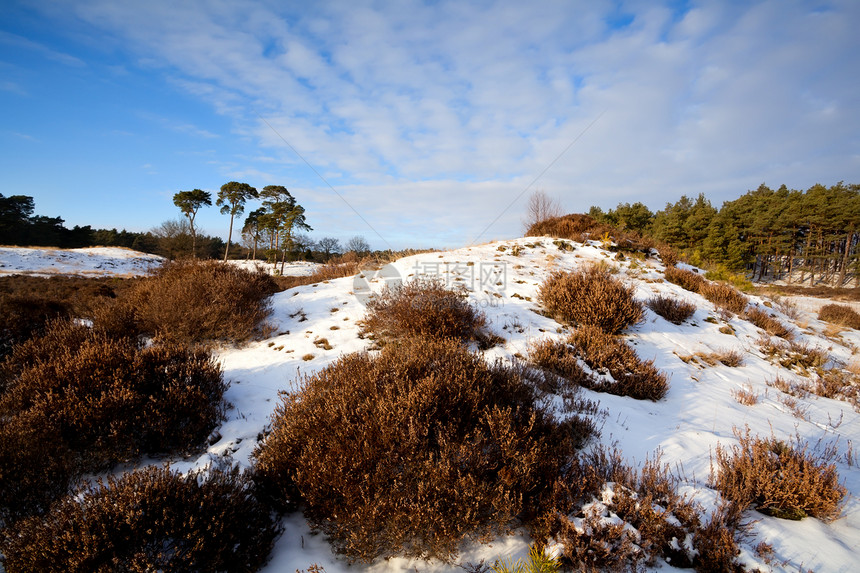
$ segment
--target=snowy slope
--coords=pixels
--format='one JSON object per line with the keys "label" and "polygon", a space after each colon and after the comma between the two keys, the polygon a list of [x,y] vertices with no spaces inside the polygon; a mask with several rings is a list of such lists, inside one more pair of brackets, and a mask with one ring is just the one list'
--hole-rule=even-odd
{"label": "snowy slope", "polygon": [[0,275],[23,274],[37,276],[68,275],[91,276],[121,276],[126,277],[144,275],[165,261],[162,257],[117,247],[102,247],[74,249],[37,248],[15,247],[0,247]]}
{"label": "snowy slope", "polygon": [[[21,275],[42,276],[65,275],[90,276],[111,276],[128,277],[145,275],[166,261],[160,256],[118,247],[100,247],[71,249],[18,247],[0,247],[0,275]],[[291,276],[304,276],[312,274],[320,265],[312,262],[299,261],[285,264],[283,268],[283,274]],[[253,270],[259,269],[274,274],[275,266],[258,261],[234,260],[229,262],[237,267]],[[276,271],[282,270],[279,263]]]}
{"label": "snowy slope", "polygon": [[[728,320],[736,334],[719,332],[726,323],[705,298],[662,280],[662,266],[654,260],[616,262],[600,247],[575,244],[573,252],[563,251],[548,238],[528,238],[493,243],[444,253],[428,253],[406,258],[363,279],[351,277],[293,289],[273,296],[276,336],[241,349],[223,349],[220,354],[227,377],[232,383],[225,398],[234,405],[220,431],[221,437],[202,458],[175,463],[178,469],[201,467],[227,453],[238,464],[249,465],[249,457],[278,400],[278,391],[294,389],[304,375],[313,373],[346,353],[363,350],[368,342],[357,337],[356,322],[363,316],[365,295],[392,280],[433,273],[453,285],[459,284],[471,289],[471,300],[485,311],[493,331],[505,339],[505,344],[486,351],[487,359],[527,354],[529,342],[541,337],[561,338],[567,333],[558,323],[535,312],[538,286],[553,271],[602,261],[619,269],[619,278],[635,286],[639,300],[663,293],[695,303],[698,309],[693,318],[679,327],[646,310],[646,321],[627,332],[640,357],[654,360],[656,366],[668,374],[671,387],[666,398],[656,403],[586,391],[584,396],[599,403],[609,414],[602,426],[601,443],[618,445],[630,462],[640,463],[659,449],[664,461],[683,472],[684,490],[708,507],[717,497],[707,486],[713,447],[737,443],[732,430],[749,426],[753,434],[789,439],[796,436],[820,447],[835,444],[843,455],[837,469],[849,491],[842,517],[829,525],[810,518],[795,523],[751,512],[749,537],[743,543],[743,557],[749,566],[770,570],[854,571],[860,555],[860,468],[847,463],[851,445],[860,442],[860,415],[846,402],[812,396],[798,400],[801,411],[784,405],[779,391],[766,385],[778,375],[789,380],[798,375],[768,362],[756,345],[762,331],[736,316]],[[267,571],[294,571],[318,563],[329,573],[351,570],[386,571],[456,571],[456,566],[394,559],[363,567],[336,559],[321,536],[311,534],[300,515],[285,519],[286,532],[277,545]],[[794,327],[798,339],[826,349],[834,360],[850,363],[860,342],[860,333],[848,330],[832,340],[823,336],[826,325],[802,309]],[[514,537],[462,552],[460,562],[523,556],[528,540]],[[680,357],[735,348],[745,353],[743,367],[707,366]],[[775,547],[773,565],[758,562],[751,549],[763,539]],[[746,388],[760,397],[757,404],[748,407],[737,402],[731,392]],[[326,351],[313,342],[324,337],[333,348]],[[786,325],[793,322],[774,307],[773,311]]]}
{"label": "snowy slope", "polygon": [[[230,386],[225,397],[232,406],[216,440],[199,458],[171,460],[172,468],[184,471],[228,460],[247,467],[258,436],[265,429],[278,400],[278,392],[297,388],[303,376],[318,371],[344,354],[365,349],[369,342],[357,337],[357,322],[363,317],[367,292],[380,290],[384,284],[424,273],[471,290],[470,299],[486,312],[490,328],[506,342],[485,352],[488,359],[527,354],[530,342],[543,337],[562,339],[567,333],[558,323],[535,312],[539,285],[551,272],[599,262],[618,268],[618,278],[635,287],[638,300],[665,293],[691,302],[698,308],[693,318],[677,326],[646,310],[646,321],[628,330],[627,337],[642,359],[650,359],[669,376],[670,389],[664,400],[654,403],[583,390],[584,395],[609,413],[602,422],[600,443],[617,445],[630,463],[640,463],[660,449],[665,461],[682,473],[682,490],[710,508],[718,495],[707,487],[711,456],[717,443],[729,447],[737,442],[732,430],[748,426],[753,434],[787,439],[797,437],[821,448],[834,444],[841,454],[837,467],[848,492],[841,519],[829,524],[808,518],[796,523],[749,512],[749,535],[741,544],[746,565],[765,571],[855,571],[860,560],[860,466],[849,464],[851,447],[860,441],[860,415],[846,402],[812,396],[797,399],[797,408],[788,407],[779,391],[766,384],[778,376],[789,381],[799,376],[766,360],[757,343],[763,331],[737,317],[722,317],[705,298],[662,280],[662,266],[654,259],[616,261],[598,246],[572,243],[573,251],[562,250],[549,238],[522,238],[441,253],[426,253],[406,258],[364,277],[349,277],[293,289],[273,295],[273,337],[241,348],[223,348],[218,351]],[[277,543],[266,572],[305,570],[316,562],[329,573],[352,571],[463,571],[453,565],[394,559],[366,566],[349,564],[333,555],[323,537],[311,533],[300,514],[285,518],[285,533]],[[860,363],[860,331],[833,332],[803,305],[794,321],[774,307],[766,310],[794,329],[797,340],[825,349],[833,360],[848,364]],[[461,563],[524,556],[529,539],[513,536],[486,545],[465,548],[460,557]],[[688,356],[736,348],[745,354],[741,367],[707,366]],[[117,259],[86,258],[82,252],[70,267],[79,273],[86,260],[94,271]],[[752,551],[761,540],[774,545],[774,559],[770,565],[761,562]],[[731,393],[744,388],[758,396],[758,403],[748,407],[737,402]],[[0,260],[9,269],[13,259],[24,255],[1,249]],[[720,332],[729,324],[736,333]],[[751,296],[753,303],[764,304],[765,300]],[[667,563],[660,563],[659,569],[673,570]],[[325,338],[331,349],[326,351],[320,338]]]}

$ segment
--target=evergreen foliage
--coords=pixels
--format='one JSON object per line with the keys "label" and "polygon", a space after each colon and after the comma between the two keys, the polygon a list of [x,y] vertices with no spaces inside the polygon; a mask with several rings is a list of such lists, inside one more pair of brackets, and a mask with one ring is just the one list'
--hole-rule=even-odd
{"label": "evergreen foliage", "polygon": [[596,221],[626,229],[634,229],[660,242],[676,249],[695,265],[705,263],[732,271],[746,271],[752,280],[772,279],[846,286],[852,278],[856,286],[860,285],[860,184],[839,183],[828,187],[818,183],[805,191],[793,190],[783,185],[775,190],[764,184],[717,209],[701,194],[694,200],[684,196],[646,219],[647,208],[640,204],[619,204],[616,209],[605,212],[598,207],[592,207],[589,213]]}

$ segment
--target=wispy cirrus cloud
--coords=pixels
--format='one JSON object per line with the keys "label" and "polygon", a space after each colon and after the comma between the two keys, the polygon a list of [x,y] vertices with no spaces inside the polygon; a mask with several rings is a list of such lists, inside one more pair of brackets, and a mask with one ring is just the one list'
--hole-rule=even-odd
{"label": "wispy cirrus cloud", "polygon": [[68,66],[79,67],[85,67],[86,63],[82,60],[76,57],[51,48],[42,44],[21,36],[0,30],[0,43],[11,47],[15,49],[24,50],[36,53],[48,59]]}

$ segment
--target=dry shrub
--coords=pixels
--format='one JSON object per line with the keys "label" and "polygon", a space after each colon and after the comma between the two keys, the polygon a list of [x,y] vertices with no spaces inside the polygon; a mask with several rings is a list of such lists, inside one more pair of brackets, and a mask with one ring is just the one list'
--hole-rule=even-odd
{"label": "dry shrub", "polygon": [[641,322],[644,317],[643,305],[633,298],[634,288],[626,286],[608,272],[595,266],[575,271],[553,273],[540,287],[540,300],[547,311],[559,320],[569,323],[596,326],[608,333],[617,334],[630,325]]}
{"label": "dry shrub", "polygon": [[748,428],[745,433],[734,432],[740,443],[729,450],[717,445],[716,452],[716,476],[712,478],[714,487],[741,512],[752,505],[760,512],[777,517],[797,520],[807,516],[828,520],[838,517],[840,510],[840,503],[847,490],[840,484],[835,465],[829,460],[810,452],[807,445],[801,445],[795,442],[787,443],[773,437],[766,439],[751,436]]}
{"label": "dry shrub", "polygon": [[758,327],[764,330],[769,334],[775,336],[788,340],[793,340],[793,332],[785,326],[777,319],[773,317],[766,312],[756,307],[752,307],[747,309],[744,315],[746,319]]}
{"label": "dry shrub", "polygon": [[[734,527],[729,527],[726,533],[729,551],[718,559],[708,551],[711,537],[700,519],[701,507],[677,494],[677,480],[657,456],[646,461],[641,470],[637,471],[625,464],[619,452],[598,448],[576,463],[554,491],[554,512],[546,518],[545,533],[564,547],[562,558],[565,565],[577,571],[639,571],[643,566],[656,564],[658,557],[668,561],[675,567],[693,567],[700,571],[733,570],[735,557],[739,552],[733,538]],[[714,568],[717,563],[728,569]]]}
{"label": "dry shrub", "polygon": [[548,339],[541,339],[530,343],[528,357],[531,364],[558,376],[573,384],[591,388],[594,381],[592,376],[581,367],[576,352],[567,343]]}
{"label": "dry shrub", "polygon": [[594,327],[585,326],[577,329],[570,336],[568,342],[574,346],[576,352],[593,371],[608,371],[612,378],[612,382],[601,377],[594,379],[590,388],[594,390],[641,399],[657,401],[664,397],[668,389],[666,377],[653,365],[653,361],[642,361],[631,346],[621,339],[605,333]]}
{"label": "dry shrub", "polygon": [[829,358],[827,351],[821,348],[807,343],[791,341],[787,342],[774,342],[768,337],[763,337],[759,342],[759,348],[770,361],[777,363],[785,368],[795,370],[806,375],[810,369],[822,368],[828,362]]}
{"label": "dry shrub", "polygon": [[695,313],[696,305],[666,296],[654,296],[645,303],[651,310],[667,320],[675,324],[680,324],[691,317]]}
{"label": "dry shrub", "polygon": [[348,355],[303,382],[301,391],[285,396],[274,414],[271,433],[255,452],[258,476],[272,497],[282,503],[302,501],[311,525],[327,534],[336,551],[364,561],[400,554],[451,558],[462,540],[504,530],[518,519],[527,524],[542,507],[542,498],[571,460],[577,446],[588,437],[571,421],[559,422],[541,402],[535,389],[522,377],[522,371],[497,363],[491,366],[453,340],[409,339],[386,345],[378,355],[363,353]]}
{"label": "dry shrub", "polygon": [[56,430],[39,415],[26,413],[13,417],[2,416],[4,421],[0,427],[0,530],[22,517],[44,511],[52,501],[67,493],[69,484],[76,474],[73,454]]}
{"label": "dry shrub", "polygon": [[[0,360],[11,352],[14,346],[44,331],[46,324],[52,320],[59,318],[67,318],[71,316],[71,312],[67,304],[60,301],[51,300],[39,296],[15,294],[8,295],[0,293]],[[0,391],[2,391],[2,382],[0,382]]]}
{"label": "dry shrub", "polygon": [[695,293],[699,293],[707,281],[699,274],[691,271],[670,266],[665,269],[664,274],[665,279],[670,282],[678,285],[687,290]]}
{"label": "dry shrub", "polygon": [[665,245],[660,247],[659,251],[659,255],[662,262],[666,268],[673,267],[677,264],[678,260],[678,255],[676,251],[671,247]]}
{"label": "dry shrub", "polygon": [[612,230],[611,226],[598,223],[589,215],[581,214],[571,214],[560,217],[556,217],[537,222],[526,231],[525,236],[549,236],[559,238],[564,238],[584,243],[589,237],[596,238]]}
{"label": "dry shrub", "polygon": [[264,334],[263,324],[270,312],[268,297],[279,290],[277,284],[267,273],[247,271],[218,261],[202,261],[186,260],[165,265],[153,277],[143,280],[130,291],[128,299],[144,331],[171,340],[190,342],[221,340],[241,342]]}
{"label": "dry shrub", "polygon": [[743,352],[736,349],[722,349],[710,354],[714,359],[726,366],[731,367],[739,367],[743,365]]}
{"label": "dry shrub", "polygon": [[784,315],[793,320],[797,321],[801,316],[801,310],[795,302],[789,299],[776,296],[772,297],[776,304],[776,308]]}
{"label": "dry shrub", "polygon": [[[4,492],[35,488],[28,496],[40,503],[29,504],[21,510],[5,507],[1,510],[11,517],[42,510],[54,496],[56,488],[66,487],[61,481],[40,491],[44,484],[38,475],[42,470],[73,475],[103,469],[138,456],[187,451],[202,443],[223,416],[223,393],[225,388],[220,367],[204,348],[192,349],[172,344],[157,344],[142,348],[127,339],[113,339],[76,324],[60,321],[52,324],[44,335],[17,346],[3,365],[7,388],[0,398],[0,443],[10,439],[24,449],[41,452],[41,457],[23,472],[6,465],[10,458],[2,457],[4,465],[0,470],[0,500],[11,500]],[[41,428],[48,436],[28,430],[24,422]],[[19,455],[32,456],[29,450]]]}
{"label": "dry shrub", "polygon": [[485,315],[468,301],[466,294],[447,289],[441,281],[435,278],[418,278],[392,287],[388,287],[380,294],[371,298],[367,306],[367,313],[363,322],[363,331],[385,341],[414,336],[456,339],[462,341],[474,340],[486,343],[490,338],[482,331],[486,321]]}
{"label": "dry shrub", "polygon": [[860,329],[860,315],[850,307],[846,305],[832,304],[828,304],[821,307],[819,311],[818,318],[824,321],[854,329]]}
{"label": "dry shrub", "polygon": [[732,395],[738,403],[748,406],[752,406],[757,404],[759,396],[753,392],[752,387],[747,384],[745,387],[733,390]]}
{"label": "dry shrub", "polygon": [[748,303],[748,298],[730,285],[725,283],[705,283],[700,289],[700,293],[717,307],[731,312],[737,314],[743,313]]}
{"label": "dry shrub", "polygon": [[[653,361],[641,361],[631,346],[622,340],[606,333],[595,327],[582,326],[569,337],[567,343],[548,340],[542,340],[532,344],[529,351],[529,359],[532,364],[563,378],[570,383],[601,392],[640,399],[659,400],[669,391],[666,377],[653,366]],[[587,372],[580,366],[578,359],[582,359],[592,371],[609,373],[611,379]]]}
{"label": "dry shrub", "polygon": [[[634,231],[628,231],[619,229],[607,224],[597,222],[591,216],[583,214],[570,214],[544,220],[532,225],[526,232],[525,236],[550,236],[562,239],[567,239],[583,243],[589,240],[603,240],[606,247],[612,250],[643,253],[647,256],[655,246],[654,240],[649,237],[645,237]],[[615,245],[610,244],[614,241]]]}
{"label": "dry shrub", "polygon": [[252,479],[235,471],[210,470],[204,478],[194,474],[183,476],[167,469],[152,467],[113,478],[60,501],[45,515],[26,519],[0,539],[3,565],[9,573],[21,571],[67,572],[116,571],[256,571],[266,562],[279,529],[268,508],[256,499]]}
{"label": "dry shrub", "polygon": [[735,539],[735,535],[739,527],[740,513],[729,504],[718,508],[712,515],[708,523],[703,526],[698,527],[693,536],[692,542],[697,551],[695,562],[695,570],[702,573],[743,573],[747,571],[736,559],[740,554],[740,550]]}

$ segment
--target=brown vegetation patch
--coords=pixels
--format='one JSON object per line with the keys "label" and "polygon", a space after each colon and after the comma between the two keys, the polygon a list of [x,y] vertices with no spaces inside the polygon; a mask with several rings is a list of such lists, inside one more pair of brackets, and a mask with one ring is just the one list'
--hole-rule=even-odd
{"label": "brown vegetation patch", "polygon": [[78,496],[64,498],[45,515],[26,519],[0,538],[1,562],[9,573],[18,571],[68,572],[103,571],[255,571],[266,562],[279,529],[268,508],[255,499],[253,482],[242,473],[212,470],[202,479],[194,473],[183,476],[166,469],[153,467],[133,472],[86,489]]}
{"label": "brown vegetation patch", "polygon": [[386,289],[380,294],[371,298],[367,306],[367,313],[363,321],[363,333],[371,333],[376,337],[385,341],[414,336],[451,339],[487,343],[490,339],[483,331],[486,321],[486,316],[471,303],[464,293],[447,289],[440,280],[433,278],[418,278]]}
{"label": "brown vegetation patch", "polygon": [[694,304],[690,303],[666,296],[655,296],[646,301],[646,305],[653,311],[665,319],[675,324],[680,324],[691,317],[695,313],[696,307]]}
{"label": "brown vegetation patch", "polygon": [[349,354],[305,381],[300,392],[284,396],[273,417],[272,431],[255,452],[260,479],[272,496],[284,503],[302,501],[311,524],[327,534],[336,551],[367,562],[377,557],[401,554],[451,558],[462,540],[504,530],[519,519],[528,524],[543,505],[543,498],[573,457],[576,447],[593,432],[593,426],[573,421],[559,422],[541,403],[534,387],[523,378],[522,371],[497,364],[491,366],[453,340],[410,339],[386,345],[379,355]]}
{"label": "brown vegetation patch", "polygon": [[[677,480],[666,465],[660,464],[659,456],[648,460],[639,472],[625,464],[619,452],[599,448],[576,462],[564,481],[556,485],[552,515],[547,516],[545,532],[564,547],[562,559],[564,565],[576,571],[635,571],[662,558],[676,567],[693,567],[698,571],[732,571],[741,569],[734,561],[739,553],[734,537],[737,523],[717,516],[718,522],[700,523],[701,507],[677,494]],[[689,539],[689,544],[678,542]]]}
{"label": "brown vegetation patch", "polygon": [[608,333],[617,334],[627,327],[642,321],[644,317],[643,305],[633,298],[634,288],[626,286],[608,272],[596,266],[592,266],[585,269],[567,272],[562,271],[554,273],[541,285],[539,293],[540,300],[547,312],[566,323],[596,326]]}
{"label": "brown vegetation patch", "polygon": [[[222,417],[224,384],[220,367],[203,348],[192,349],[172,344],[156,344],[143,348],[128,339],[113,339],[80,325],[59,321],[52,324],[44,335],[19,345],[1,367],[6,390],[0,396],[0,418],[5,422],[0,428],[0,501],[0,520],[15,518],[44,509],[58,491],[67,488],[70,476],[103,469],[138,456],[187,451],[201,444]],[[42,472],[57,474],[54,483],[46,483]],[[22,452],[7,450],[8,444],[15,444]],[[25,503],[7,492],[20,492]],[[31,465],[18,466],[22,459],[31,459]]]}
{"label": "brown vegetation patch", "polygon": [[847,305],[828,304],[821,307],[819,311],[818,318],[824,321],[854,329],[860,329],[860,314]]}
{"label": "brown vegetation patch", "polygon": [[698,294],[707,281],[702,276],[695,272],[670,266],[665,269],[664,274],[665,279],[670,282],[678,285],[687,290]]}
{"label": "brown vegetation patch", "polygon": [[[574,384],[600,392],[656,401],[664,397],[668,389],[666,377],[653,366],[653,361],[641,361],[631,346],[621,339],[603,332],[598,327],[582,326],[569,337],[567,343],[545,340],[532,344],[529,353],[529,360],[533,364],[565,379]],[[588,373],[579,364],[580,358],[595,373]]]}
{"label": "brown vegetation patch", "polygon": [[217,261],[198,261],[188,260],[165,265],[152,277],[140,281],[129,293],[127,299],[143,331],[171,340],[190,342],[217,340],[242,342],[265,334],[264,323],[270,312],[268,297],[279,290],[275,280],[263,271],[251,272]]}
{"label": "brown vegetation patch", "polygon": [[766,331],[768,334],[782,338],[791,341],[793,338],[793,332],[777,319],[758,307],[751,307],[744,312],[744,317],[758,327]]}
{"label": "brown vegetation patch", "polygon": [[725,283],[705,283],[700,289],[699,293],[717,307],[728,311],[737,314],[743,313],[748,303],[748,298],[732,286]]}
{"label": "brown vegetation patch", "polygon": [[780,441],[773,437],[766,439],[751,436],[748,429],[744,434],[735,431],[740,444],[728,449],[717,445],[716,454],[716,474],[712,479],[714,487],[720,491],[725,499],[730,500],[741,511],[751,506],[766,514],[789,519],[799,519],[808,516],[829,520],[839,517],[840,503],[847,490],[840,484],[835,465],[828,460],[809,451],[808,446]]}

